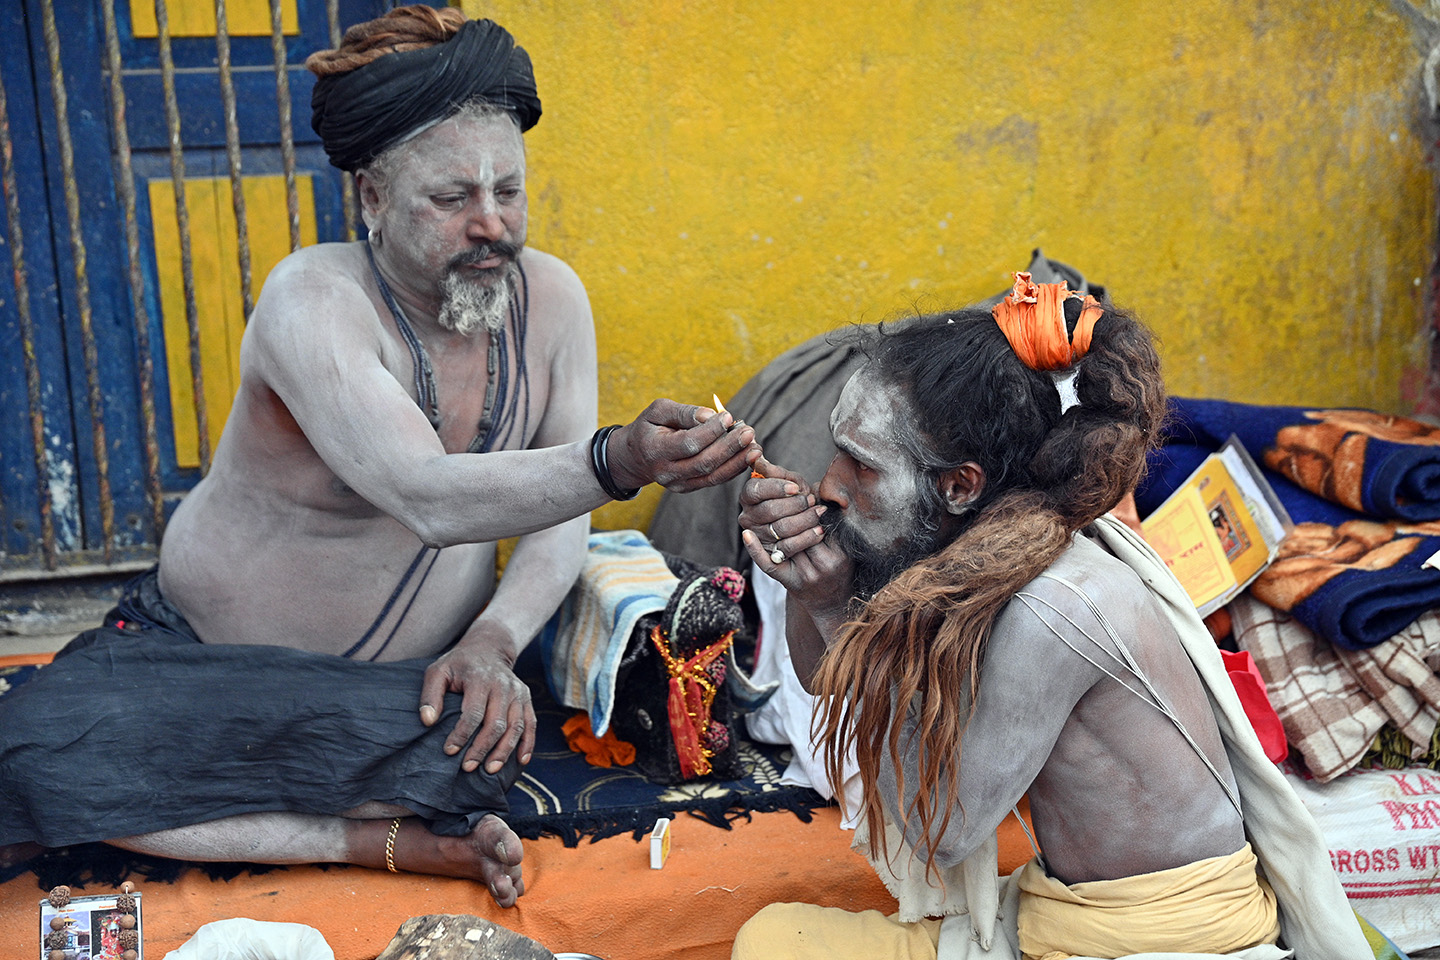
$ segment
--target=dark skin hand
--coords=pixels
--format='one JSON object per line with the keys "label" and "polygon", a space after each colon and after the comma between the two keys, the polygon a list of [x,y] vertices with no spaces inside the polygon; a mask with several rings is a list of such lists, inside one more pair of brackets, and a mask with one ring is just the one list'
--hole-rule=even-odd
{"label": "dark skin hand", "polygon": [[[843,552],[826,542],[819,518],[828,510],[824,504],[818,504],[809,484],[799,475],[760,458],[754,471],[763,475],[746,480],[741,495],[742,540],[756,567],[781,583],[787,590],[787,634],[796,673],[808,690],[812,674],[826,648],[828,640],[845,621],[852,590],[853,564]],[[772,556],[777,547],[784,558],[777,563]]]}
{"label": "dark skin hand", "polygon": [[445,692],[462,694],[460,717],[443,745],[445,754],[455,755],[466,749],[461,761],[462,769],[473,773],[484,759],[487,773],[499,772],[506,757],[517,750],[521,764],[529,763],[533,752],[536,721],[529,689],[512,671],[519,647],[504,626],[477,619],[462,641],[427,667],[422,686],[420,716],[426,727],[435,724]]}
{"label": "dark skin hand", "polygon": [[719,413],[704,407],[680,404],[667,399],[656,399],[633,421],[610,436],[608,454],[612,475],[621,488],[632,489],[655,481],[674,492],[687,492],[721,483],[741,473],[760,457],[760,448],[753,443],[755,431],[747,425],[737,425],[729,412]]}
{"label": "dark skin hand", "polygon": [[[498,772],[509,755],[516,751],[521,764],[529,763],[534,749],[536,720],[529,689],[512,671],[522,645],[504,625],[480,616],[457,645],[434,661],[427,670],[422,684],[420,718],[427,727],[436,723],[446,692],[462,695],[461,715],[444,743],[445,754],[461,756],[462,769],[473,773],[483,762],[488,773]],[[735,423],[732,415],[664,399],[653,401],[636,420],[611,434],[606,453],[612,476],[620,487],[629,489],[655,482],[682,493],[723,482],[748,469],[761,455],[751,427]]]}

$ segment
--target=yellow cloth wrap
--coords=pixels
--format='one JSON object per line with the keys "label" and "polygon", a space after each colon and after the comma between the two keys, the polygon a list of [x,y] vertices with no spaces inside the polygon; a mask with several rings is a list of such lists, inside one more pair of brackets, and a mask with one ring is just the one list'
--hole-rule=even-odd
{"label": "yellow cloth wrap", "polygon": [[800,903],[776,903],[763,908],[741,927],[733,943],[731,960],[876,960],[935,960],[940,926],[940,920],[924,920],[914,923],[905,923],[874,910],[860,912]]}
{"label": "yellow cloth wrap", "polygon": [[1275,894],[1256,874],[1256,859],[1248,843],[1233,855],[1209,858],[1182,867],[1115,880],[1084,882],[1068,886],[1046,875],[1036,860],[1029,861],[1020,874],[1019,945],[1026,960],[1063,960],[1076,955],[1113,958],[1141,952],[1187,952],[1224,954],[1263,943],[1274,943],[1280,934]]}

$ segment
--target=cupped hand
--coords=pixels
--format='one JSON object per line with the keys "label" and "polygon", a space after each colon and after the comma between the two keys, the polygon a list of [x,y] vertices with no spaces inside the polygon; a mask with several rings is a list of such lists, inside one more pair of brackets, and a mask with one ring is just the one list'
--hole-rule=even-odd
{"label": "cupped hand", "polygon": [[671,491],[686,492],[722,483],[740,474],[761,454],[754,442],[754,430],[747,425],[737,424],[728,412],[718,414],[709,408],[678,403],[667,399],[656,399],[635,420],[610,435],[607,455],[613,479],[621,488],[635,488],[656,481]]}
{"label": "cupped hand", "polygon": [[852,591],[853,565],[847,555],[827,541],[819,520],[828,508],[818,503],[808,483],[799,475],[760,458],[755,465],[754,475],[745,482],[740,496],[742,540],[756,567],[781,583],[814,617],[827,619],[844,616]]}
{"label": "cupped hand", "polygon": [[420,701],[420,718],[427,727],[438,721],[446,692],[461,694],[461,715],[442,746],[447,755],[461,754],[461,767],[468,772],[478,769],[483,759],[487,773],[497,773],[511,754],[517,752],[520,764],[528,763],[534,748],[536,719],[529,689],[513,672],[514,644],[509,631],[499,624],[477,621],[461,642],[433,662],[424,673]]}
{"label": "cupped hand", "polygon": [[752,475],[741,488],[739,523],[743,530],[752,531],[768,553],[783,558],[797,555],[820,543],[825,538],[818,521],[828,508],[818,504],[808,482],[800,475],[771,463],[762,456],[753,464]]}

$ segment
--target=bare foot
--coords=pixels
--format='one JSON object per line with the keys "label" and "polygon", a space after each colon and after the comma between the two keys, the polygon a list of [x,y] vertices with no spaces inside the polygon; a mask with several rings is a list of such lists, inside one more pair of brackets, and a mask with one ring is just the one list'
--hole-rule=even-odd
{"label": "bare foot", "polygon": [[[485,883],[499,907],[512,907],[525,890],[521,867],[523,850],[520,839],[502,820],[493,815],[486,815],[467,837],[449,837],[432,834],[416,817],[403,818],[395,840],[393,860],[397,870],[480,880]],[[356,821],[352,827],[366,831],[353,862],[384,868],[384,843],[391,821]],[[372,851],[379,850],[378,860]],[[378,836],[378,849],[374,841]]]}
{"label": "bare foot", "polygon": [[23,863],[45,852],[46,848],[37,843],[27,841],[8,845],[0,845],[0,869],[7,868]]}

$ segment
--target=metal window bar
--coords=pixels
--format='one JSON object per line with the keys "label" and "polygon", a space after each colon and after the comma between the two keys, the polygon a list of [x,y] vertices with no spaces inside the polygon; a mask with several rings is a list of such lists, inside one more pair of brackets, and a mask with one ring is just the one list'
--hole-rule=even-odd
{"label": "metal window bar", "polygon": [[[340,175],[342,191],[342,206],[346,241],[357,240],[357,197],[353,175],[343,170]],[[338,0],[326,0],[326,9],[331,49],[336,49],[340,47],[342,37],[339,22]]]}
{"label": "metal window bar", "polygon": [[170,33],[167,0],[154,0],[169,146],[170,163],[176,208],[186,320],[188,332],[193,397],[201,474],[208,473],[211,459],[207,405],[205,395],[194,279],[189,218],[186,202],[185,169]]}
{"label": "metal window bar", "polygon": [[254,306],[253,301],[251,253],[241,166],[241,156],[236,99],[231,70],[230,41],[226,0],[215,0],[217,57],[225,124],[226,152],[237,235],[237,257],[239,267],[244,319],[247,323]]}
{"label": "metal window bar", "polygon": [[28,273],[24,259],[24,245],[17,191],[18,187],[14,161],[13,141],[10,132],[8,103],[2,77],[0,79],[0,184],[3,188],[12,263],[17,312],[21,335],[33,447],[42,539],[42,554],[45,570],[55,570],[57,565],[55,536],[44,439],[45,425],[40,392],[40,376],[36,357],[34,331],[29,298]]}
{"label": "metal window bar", "polygon": [[85,245],[81,232],[80,207],[67,102],[53,0],[43,0],[42,7],[44,39],[47,55],[64,183],[64,196],[76,287],[75,291],[80,325],[93,449],[98,488],[104,563],[113,561],[114,508],[109,481],[108,455],[91,306]]}
{"label": "metal window bar", "polygon": [[[127,119],[120,44],[113,0],[101,0],[118,198],[122,206],[128,274],[136,341],[144,450],[145,489],[157,543],[163,533],[164,513],[155,394],[155,374],[141,250],[137,191]],[[100,510],[103,566],[119,569],[115,562],[114,498],[111,490],[104,407],[99,375],[86,247],[81,230],[79,191],[54,0],[41,0],[44,40],[50,76],[79,323]],[[56,572],[59,560],[45,439],[46,428],[35,339],[6,91],[0,80],[0,188],[4,192],[19,330],[22,342],[40,515],[42,562],[46,571]],[[153,0],[177,229],[201,474],[208,473],[212,455],[209,432],[181,129],[167,0]],[[253,277],[248,219],[245,207],[235,89],[233,82],[226,0],[215,0],[217,60],[225,115],[226,150],[237,231],[237,255],[246,320],[253,309]],[[283,33],[281,0],[270,0],[271,35],[291,249],[300,248],[300,211],[286,47]],[[354,240],[359,226],[358,202],[353,177],[342,173],[342,207],[346,239]],[[331,46],[341,43],[337,0],[325,0]]]}
{"label": "metal window bar", "polygon": [[296,168],[287,57],[282,25],[282,11],[281,0],[270,0],[272,51],[273,49],[282,160],[285,181],[291,252],[297,251],[300,247],[300,219],[298,193],[296,182]]}
{"label": "metal window bar", "polygon": [[144,449],[146,494],[150,506],[154,536],[157,544],[163,534],[164,510],[160,476],[158,431],[156,417],[153,358],[150,351],[149,316],[146,306],[141,262],[136,192],[128,128],[126,119],[121,56],[113,0],[106,0],[101,4],[104,21],[106,61],[108,71],[111,114],[119,192],[124,222],[128,275],[136,339]]}

